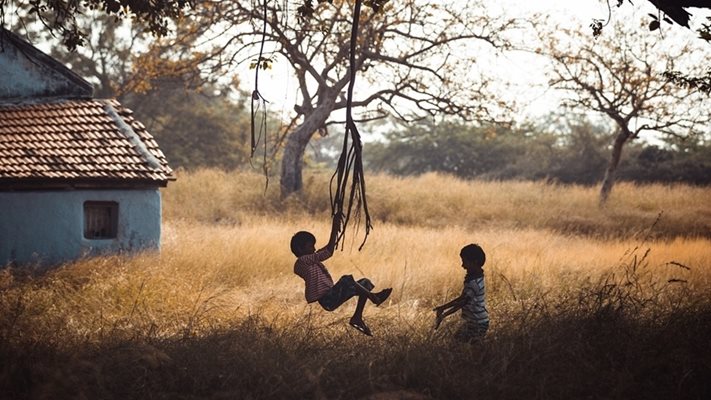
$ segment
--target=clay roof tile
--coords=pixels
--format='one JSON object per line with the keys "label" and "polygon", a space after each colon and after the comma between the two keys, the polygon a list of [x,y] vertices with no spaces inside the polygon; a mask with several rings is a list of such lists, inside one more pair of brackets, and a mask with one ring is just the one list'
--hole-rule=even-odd
{"label": "clay roof tile", "polygon": [[132,111],[123,108],[117,100],[69,100],[53,103],[0,105],[0,176],[10,178],[24,178],[30,176],[41,178],[70,178],[87,177],[109,179],[122,177],[130,179],[153,180],[161,183],[171,178],[172,171],[165,160],[164,156],[142,124],[131,117]]}

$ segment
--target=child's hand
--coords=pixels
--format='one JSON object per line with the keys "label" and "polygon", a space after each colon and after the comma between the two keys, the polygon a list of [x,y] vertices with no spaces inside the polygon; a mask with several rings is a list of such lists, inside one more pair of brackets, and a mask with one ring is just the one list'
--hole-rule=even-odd
{"label": "child's hand", "polygon": [[341,225],[342,218],[341,213],[338,213],[333,216],[331,232],[327,246],[332,252],[335,249],[336,243]]}

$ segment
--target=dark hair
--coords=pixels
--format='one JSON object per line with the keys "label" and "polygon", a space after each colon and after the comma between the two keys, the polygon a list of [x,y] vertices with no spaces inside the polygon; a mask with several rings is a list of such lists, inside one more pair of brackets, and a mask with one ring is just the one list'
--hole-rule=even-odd
{"label": "dark hair", "polygon": [[486,256],[482,248],[477,244],[470,244],[465,246],[461,249],[460,256],[464,259],[476,262],[479,266],[483,266],[486,260]]}
{"label": "dark hair", "polygon": [[301,250],[305,245],[310,244],[315,244],[316,240],[315,236],[309,232],[305,231],[299,231],[292,236],[290,246],[292,252],[295,256],[299,257],[303,255]]}

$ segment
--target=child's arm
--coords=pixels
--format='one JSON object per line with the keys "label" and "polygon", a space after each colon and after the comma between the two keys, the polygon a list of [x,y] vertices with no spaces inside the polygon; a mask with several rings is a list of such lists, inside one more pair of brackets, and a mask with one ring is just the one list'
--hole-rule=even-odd
{"label": "child's arm", "polygon": [[317,262],[323,261],[331,257],[335,250],[337,240],[340,226],[340,218],[333,217],[332,227],[328,243],[322,248],[312,255],[301,256],[304,257],[308,257],[308,261],[312,263]]}
{"label": "child's arm", "polygon": [[[461,308],[464,304],[466,300],[466,296],[462,294],[449,302],[434,308],[433,311],[444,310],[451,307],[459,306],[457,309]],[[458,304],[461,303],[461,305]]]}
{"label": "child's arm", "polygon": [[451,301],[440,306],[438,306],[433,309],[436,313],[435,328],[434,326],[435,331],[440,325],[443,320],[448,316],[460,310],[466,303],[467,297],[464,295],[460,295],[460,296]]}

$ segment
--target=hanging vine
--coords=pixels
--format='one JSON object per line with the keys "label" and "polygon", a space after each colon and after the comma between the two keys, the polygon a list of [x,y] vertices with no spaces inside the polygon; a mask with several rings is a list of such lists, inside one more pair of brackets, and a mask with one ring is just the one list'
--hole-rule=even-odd
{"label": "hanging vine", "polygon": [[[333,227],[338,230],[336,246],[343,244],[346,228],[353,217],[359,222],[364,216],[365,222],[365,234],[359,250],[363,247],[372,228],[372,223],[368,208],[366,196],[366,189],[362,158],[362,144],[360,135],[352,115],[353,94],[357,69],[356,55],[360,16],[363,0],[355,0],[350,41],[349,72],[349,80],[346,109],[346,126],[342,150],[338,162],[337,167],[329,183],[329,189]],[[259,70],[263,63],[269,64],[270,60],[264,58],[263,49],[267,34],[267,0],[264,1],[262,39],[258,58],[255,64],[255,88],[252,93],[251,106],[251,155],[253,157],[262,134],[266,134],[266,102],[258,90]],[[312,16],[314,11],[312,1],[306,0],[302,6],[297,9],[299,18],[306,19]],[[366,5],[372,8],[375,12],[379,11],[388,0],[366,0]],[[263,113],[259,129],[259,136],[257,136],[256,115],[261,106]],[[265,165],[266,169],[266,136],[265,138]]]}
{"label": "hanging vine", "polygon": [[[365,219],[365,234],[359,250],[363,247],[372,228],[372,223],[367,205],[366,188],[362,159],[362,144],[360,135],[352,115],[353,93],[357,68],[356,57],[356,49],[362,0],[356,0],[354,8],[350,41],[349,72],[350,77],[347,95],[346,114],[346,127],[341,155],[338,161],[337,168],[330,182],[331,208],[334,227],[338,227],[338,232],[336,245],[342,244],[345,237],[345,232],[352,215],[359,221],[364,215]],[[355,204],[355,213],[353,209]]]}
{"label": "hanging vine", "polygon": [[[267,69],[271,61],[264,57],[264,50],[267,34],[267,9],[268,0],[264,0],[263,9],[263,22],[262,35],[258,58],[249,66],[255,68],[254,89],[251,96],[250,111],[250,132],[251,136],[250,159],[250,163],[256,151],[258,143],[263,139],[263,145],[264,147],[262,168],[266,179],[265,186],[265,193],[268,187],[269,179],[267,153],[267,118],[266,101],[259,91],[258,85],[259,83],[259,72],[260,68]],[[259,123],[259,133],[257,134],[256,123],[257,115],[261,113],[261,119]]]}

